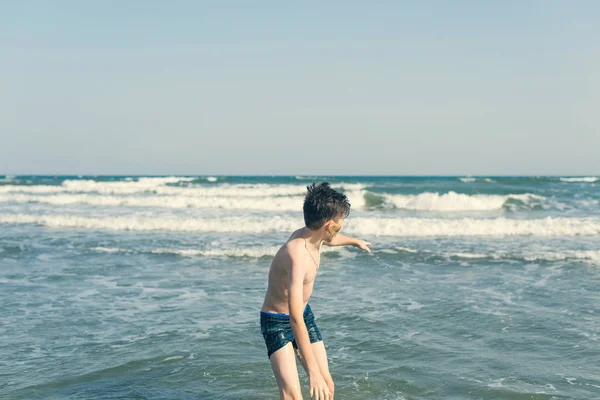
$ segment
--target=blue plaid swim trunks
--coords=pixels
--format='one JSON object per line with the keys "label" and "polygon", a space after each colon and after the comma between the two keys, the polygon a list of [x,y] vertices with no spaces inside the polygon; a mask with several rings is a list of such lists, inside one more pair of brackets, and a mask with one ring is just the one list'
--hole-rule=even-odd
{"label": "blue plaid swim trunks", "polygon": [[[289,342],[292,342],[293,348],[298,349],[291,327],[289,314],[276,313],[260,311],[261,332],[264,338],[266,344],[268,357],[270,358],[271,354],[283,347]],[[309,305],[307,303],[303,315],[311,344],[322,340],[321,334],[315,322],[314,315]]]}

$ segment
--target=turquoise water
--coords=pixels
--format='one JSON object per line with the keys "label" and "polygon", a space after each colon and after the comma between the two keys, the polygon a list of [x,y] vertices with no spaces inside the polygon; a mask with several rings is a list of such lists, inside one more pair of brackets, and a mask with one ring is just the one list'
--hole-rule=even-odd
{"label": "turquoise water", "polygon": [[[351,248],[326,248],[310,303],[325,342],[338,399],[600,399],[600,181],[595,177],[68,177],[0,176],[0,399],[273,399],[279,397],[259,328],[259,314],[272,255],[293,230],[302,226],[301,203],[307,183],[325,180],[348,195],[354,209],[341,232],[373,242],[373,256]],[[307,386],[306,374],[300,369],[301,380]]]}

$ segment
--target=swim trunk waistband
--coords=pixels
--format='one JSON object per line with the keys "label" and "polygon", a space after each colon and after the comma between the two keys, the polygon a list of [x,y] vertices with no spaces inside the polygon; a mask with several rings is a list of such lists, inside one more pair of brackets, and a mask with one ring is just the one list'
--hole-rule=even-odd
{"label": "swim trunk waistband", "polygon": [[[280,313],[266,312],[261,310],[259,314],[271,317],[278,317],[288,319],[290,318],[290,314]],[[309,308],[308,302],[304,308],[304,312],[302,313],[306,314]]]}

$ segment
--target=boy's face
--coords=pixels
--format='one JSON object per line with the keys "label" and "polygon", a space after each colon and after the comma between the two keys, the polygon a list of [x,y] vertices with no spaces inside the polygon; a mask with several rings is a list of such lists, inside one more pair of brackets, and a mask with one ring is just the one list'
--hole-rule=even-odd
{"label": "boy's face", "polygon": [[327,240],[329,241],[333,239],[341,229],[344,221],[344,218],[340,218],[336,221],[337,220],[332,220],[328,223],[326,228],[327,232]]}

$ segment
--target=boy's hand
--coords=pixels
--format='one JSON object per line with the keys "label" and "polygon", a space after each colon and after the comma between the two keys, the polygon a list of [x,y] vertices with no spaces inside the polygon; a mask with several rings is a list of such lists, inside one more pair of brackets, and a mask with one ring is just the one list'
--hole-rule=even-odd
{"label": "boy's hand", "polygon": [[369,253],[371,253],[371,250],[366,246],[371,246],[371,243],[363,240],[357,239],[355,244],[354,242],[354,246],[363,250]]}
{"label": "boy's hand", "polygon": [[323,377],[319,371],[316,372],[310,373],[309,374],[310,398],[314,400],[331,400],[331,393]]}

